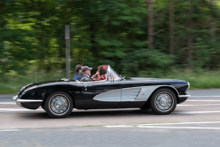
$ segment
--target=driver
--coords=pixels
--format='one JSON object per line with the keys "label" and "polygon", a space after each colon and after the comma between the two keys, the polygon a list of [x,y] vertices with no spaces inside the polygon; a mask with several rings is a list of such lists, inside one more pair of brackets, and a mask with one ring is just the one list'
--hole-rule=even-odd
{"label": "driver", "polygon": [[101,80],[106,80],[107,76],[107,69],[103,69],[105,68],[103,67],[101,68],[100,69],[100,78],[99,76],[98,81]]}
{"label": "driver", "polygon": [[92,68],[91,68],[87,66],[83,66],[82,68],[82,72],[83,74],[80,80],[81,81],[93,81],[92,78],[90,78]]}

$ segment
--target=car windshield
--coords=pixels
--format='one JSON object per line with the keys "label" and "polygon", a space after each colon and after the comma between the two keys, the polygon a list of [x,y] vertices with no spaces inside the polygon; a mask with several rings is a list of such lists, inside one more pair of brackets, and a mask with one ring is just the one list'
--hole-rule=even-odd
{"label": "car windshield", "polygon": [[106,80],[112,80],[110,79],[114,78],[114,80],[118,80],[121,79],[119,75],[118,76],[117,72],[115,72],[108,64],[108,76],[106,77],[110,78]]}
{"label": "car windshield", "polygon": [[[98,66],[98,69],[95,75],[92,76],[92,80],[95,81],[110,81],[119,80],[121,79],[119,75],[108,65],[102,65]],[[85,82],[84,80],[83,82]]]}

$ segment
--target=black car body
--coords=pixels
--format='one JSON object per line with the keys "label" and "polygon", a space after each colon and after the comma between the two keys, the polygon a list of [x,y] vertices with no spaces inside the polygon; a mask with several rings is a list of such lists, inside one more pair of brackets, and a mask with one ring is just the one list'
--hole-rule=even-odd
{"label": "black car body", "polygon": [[121,78],[108,64],[107,69],[107,79],[100,81],[91,81],[87,82],[68,80],[63,80],[50,82],[36,83],[30,84],[22,87],[17,96],[13,97],[17,104],[23,107],[30,109],[36,109],[41,106],[42,106],[51,117],[66,117],[71,113],[73,108],[82,109],[94,109],[117,108],[131,108],[152,109],[154,113],[161,114],[168,114],[174,111],[176,104],[183,103],[190,95],[186,92],[189,88],[189,82],[184,81],[180,80],[166,79],[148,78]]}

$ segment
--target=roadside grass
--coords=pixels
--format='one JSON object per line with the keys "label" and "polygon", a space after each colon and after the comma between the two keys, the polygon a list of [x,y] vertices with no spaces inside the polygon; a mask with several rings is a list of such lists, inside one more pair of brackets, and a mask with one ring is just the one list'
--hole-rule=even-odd
{"label": "roadside grass", "polygon": [[203,71],[195,72],[187,71],[184,71],[180,72],[175,72],[171,74],[166,75],[163,77],[160,78],[177,79],[184,80],[189,82],[190,84],[190,89],[205,89],[216,88],[220,88],[220,71]]}
{"label": "roadside grass", "polygon": [[165,73],[159,72],[156,71],[152,73],[143,75],[140,75],[140,77],[160,78],[167,79],[176,79],[188,81],[190,84],[190,89],[207,89],[216,88],[220,88],[220,71],[213,71],[199,70],[195,71],[189,70],[183,70],[173,69]]}
{"label": "roadside grass", "polygon": [[[171,79],[176,79],[188,81],[190,84],[190,89],[203,89],[216,88],[220,88],[220,71],[198,71],[194,72],[187,70],[173,70],[165,74],[161,72],[155,72],[150,74],[146,73],[147,74],[140,75],[140,77],[158,78]],[[13,93],[17,93],[20,89],[22,87],[30,83],[35,83],[36,81],[36,77],[34,72],[30,72],[23,75],[10,76],[6,76],[0,77],[0,94]],[[45,72],[41,71],[43,72],[38,72],[37,79],[38,82],[59,80],[65,77],[65,73],[61,71],[57,71]],[[73,78],[73,73],[72,76]]]}

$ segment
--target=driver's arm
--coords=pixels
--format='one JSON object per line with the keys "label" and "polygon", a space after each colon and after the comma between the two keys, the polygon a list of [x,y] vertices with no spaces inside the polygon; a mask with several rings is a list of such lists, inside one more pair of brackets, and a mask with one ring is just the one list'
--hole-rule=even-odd
{"label": "driver's arm", "polygon": [[[94,81],[94,77],[95,78],[99,79],[100,78],[99,75],[99,71],[98,71],[91,77]],[[97,76],[98,76],[98,77],[97,78]]]}

